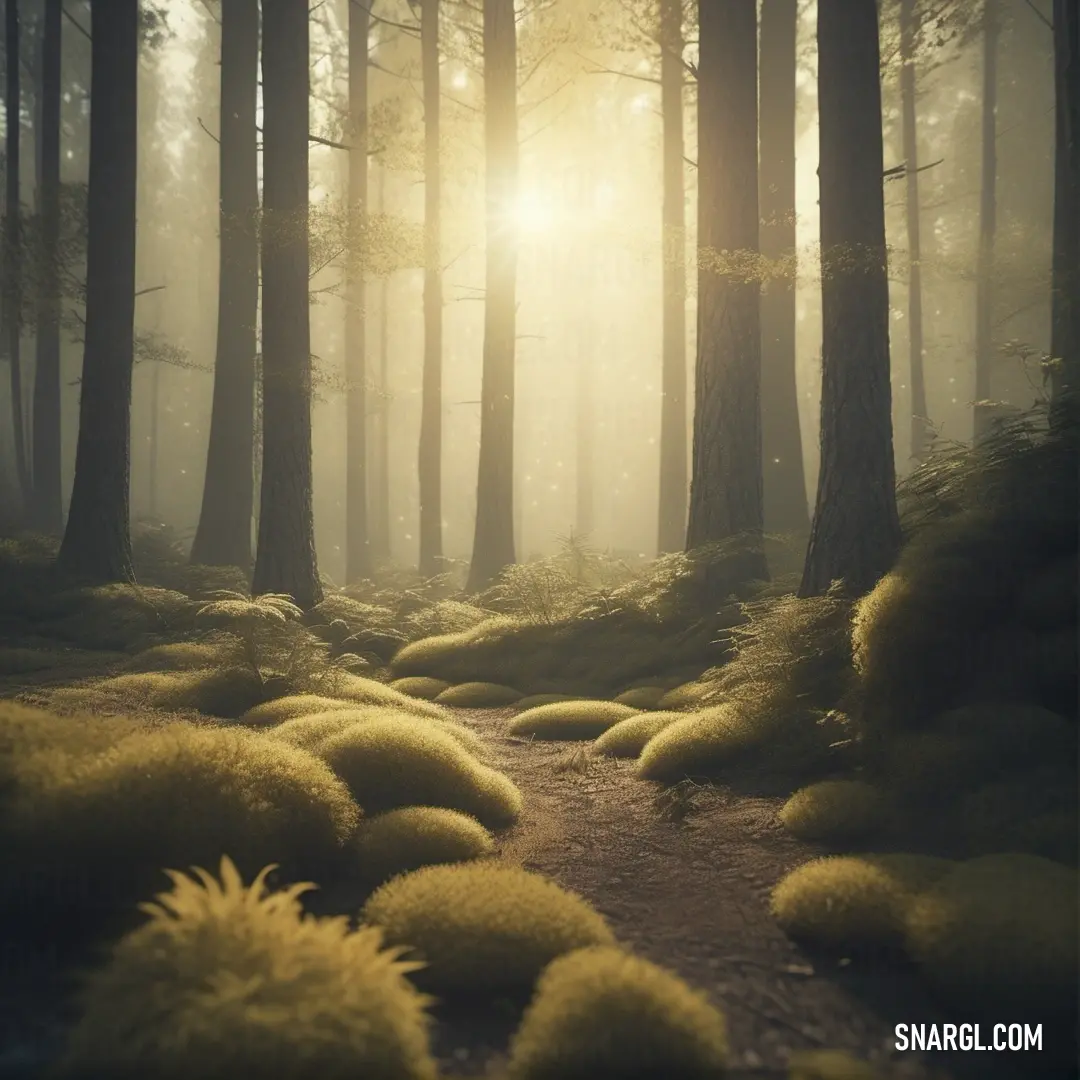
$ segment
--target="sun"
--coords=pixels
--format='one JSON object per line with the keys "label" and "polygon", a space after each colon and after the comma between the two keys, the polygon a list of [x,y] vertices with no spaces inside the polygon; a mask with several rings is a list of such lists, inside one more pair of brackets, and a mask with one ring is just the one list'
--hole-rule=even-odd
{"label": "sun", "polygon": [[555,220],[553,208],[550,203],[538,193],[526,191],[520,193],[514,203],[512,210],[513,222],[520,232],[533,235],[545,233],[553,227]]}

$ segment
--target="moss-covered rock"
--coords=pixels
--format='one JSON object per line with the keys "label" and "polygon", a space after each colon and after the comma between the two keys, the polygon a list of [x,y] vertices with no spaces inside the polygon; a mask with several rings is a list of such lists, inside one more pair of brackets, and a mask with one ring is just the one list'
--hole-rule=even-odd
{"label": "moss-covered rock", "polygon": [[511,687],[489,682],[468,682],[451,686],[437,694],[435,701],[441,705],[469,708],[503,707],[515,704],[522,698],[521,692]]}
{"label": "moss-covered rock", "polygon": [[597,753],[613,757],[633,758],[639,756],[648,742],[667,727],[683,719],[686,714],[670,711],[657,711],[639,715],[632,716],[615,724],[598,737],[593,746]]}
{"label": "moss-covered rock", "polygon": [[414,676],[394,680],[389,684],[392,689],[416,698],[424,700],[433,700],[441,693],[452,685],[444,680],[421,676]]}
{"label": "moss-covered rock", "polygon": [[886,825],[886,803],[879,789],[865,782],[853,780],[835,780],[819,782],[799,790],[787,802],[779,813],[779,819],[787,831],[801,839],[828,844],[843,844],[862,840],[880,833]]}
{"label": "moss-covered rock", "polygon": [[657,686],[639,686],[624,691],[614,698],[615,703],[627,705],[636,709],[652,710],[660,708],[660,701],[668,691],[666,688]]}
{"label": "moss-covered rock", "polygon": [[538,706],[518,714],[511,722],[508,730],[512,735],[552,740],[583,740],[595,738],[617,723],[637,714],[637,710],[629,706],[606,701],[577,700]]}

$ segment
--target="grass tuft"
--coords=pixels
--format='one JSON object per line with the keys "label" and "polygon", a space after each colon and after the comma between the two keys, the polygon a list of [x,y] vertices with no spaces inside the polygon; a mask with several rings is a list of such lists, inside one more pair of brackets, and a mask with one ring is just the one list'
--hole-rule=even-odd
{"label": "grass tuft", "polygon": [[522,693],[512,687],[490,682],[467,682],[456,685],[452,685],[438,694],[434,701],[441,705],[469,708],[503,707],[515,704],[522,698]]}
{"label": "grass tuft", "polygon": [[511,721],[508,730],[512,735],[550,740],[589,740],[594,739],[619,722],[637,715],[637,710],[629,706],[603,701],[577,700],[538,706],[520,713]]}
{"label": "grass tuft", "polygon": [[670,711],[657,711],[642,715],[632,716],[615,724],[597,738],[594,744],[594,750],[600,754],[613,757],[628,758],[638,757],[648,742],[666,728],[684,718],[686,714]]}
{"label": "grass tuft", "polygon": [[886,823],[886,804],[881,792],[871,784],[854,780],[821,781],[797,791],[779,812],[780,823],[793,835],[806,841],[837,844],[861,841],[882,831]]}
{"label": "grass tuft", "polygon": [[654,964],[612,947],[600,946],[580,949],[553,960],[541,975],[534,996],[510,1045],[507,1080],[591,1080],[595,1077],[630,1080],[646,1076],[676,1076],[690,1080],[719,1080],[726,1075],[728,1044],[724,1017],[705,997],[682,980]]}
{"label": "grass tuft", "polygon": [[438,994],[463,993],[495,996],[529,989],[547,964],[560,955],[591,945],[613,945],[615,939],[603,918],[585,901],[542,876],[512,867],[481,863],[426,868],[390,881],[371,896],[360,914],[363,922],[382,927],[390,943],[412,947],[427,965],[421,974],[423,985]]}

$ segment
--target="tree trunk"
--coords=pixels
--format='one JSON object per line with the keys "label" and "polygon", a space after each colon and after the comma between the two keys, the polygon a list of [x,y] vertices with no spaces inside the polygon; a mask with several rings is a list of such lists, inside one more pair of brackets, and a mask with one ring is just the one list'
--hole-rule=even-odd
{"label": "tree trunk", "polygon": [[658,553],[681,551],[686,539],[687,503],[686,344],[686,257],[683,92],[684,82],[682,0],[659,0],[659,35],[661,54],[661,108],[663,124],[663,190],[662,349]]}
{"label": "tree trunk", "polygon": [[43,277],[37,312],[35,370],[32,431],[33,493],[31,521],[35,530],[52,535],[61,535],[63,528],[62,491],[60,348],[59,242],[60,186],[61,77],[62,0],[45,0],[42,44],[39,131],[39,187],[38,194],[43,266]]}
{"label": "tree trunk", "polygon": [[[376,423],[371,481],[371,541],[372,561],[377,564],[391,559],[389,485],[390,451],[389,334],[389,308],[390,300],[389,275],[383,274],[379,280],[378,297],[378,378],[379,391],[375,413]],[[378,170],[377,196],[379,213],[386,213],[385,191],[387,170],[383,167]]]}
{"label": "tree trunk", "polygon": [[908,319],[910,400],[910,457],[917,462],[924,460],[932,437],[932,429],[929,423],[924,374],[924,353],[921,266],[920,208],[916,116],[916,73],[915,68],[916,0],[901,0],[900,15],[901,91],[903,140],[906,174],[906,219],[909,273],[908,284]]}
{"label": "tree trunk", "polygon": [[6,332],[6,348],[9,364],[12,422],[17,482],[24,507],[30,492],[29,466],[27,461],[22,388],[21,353],[22,307],[20,258],[22,238],[22,221],[20,191],[20,140],[21,130],[20,107],[20,14],[17,0],[6,0],[6,189],[4,237],[5,275],[4,301]]}
{"label": "tree trunk", "polygon": [[440,572],[442,559],[441,460],[442,419],[442,336],[443,298],[441,252],[440,78],[439,71],[439,0],[421,0],[421,41],[425,134],[424,160],[425,194],[425,261],[423,302],[424,344],[421,421],[418,468],[420,501],[419,566],[421,575],[427,577]]}
{"label": "tree trunk", "polygon": [[74,576],[99,581],[132,581],[129,504],[131,399],[134,337],[139,26],[138,0],[92,0],[90,154],[88,194],[87,288],[85,338],[74,481],[66,529],[59,554],[59,567]]}
{"label": "tree trunk", "polygon": [[[581,276],[576,280],[577,294],[574,324],[574,339],[577,346],[575,372],[574,398],[576,406],[575,424],[574,501],[574,530],[582,540],[590,539],[596,526],[596,484],[596,340],[594,319],[595,287],[595,257],[586,241],[576,248],[576,262]],[[583,216],[588,213],[593,189],[592,157],[583,162],[578,194],[578,208]],[[683,423],[683,449],[685,458],[686,423]],[[595,135],[590,130],[586,136],[591,139]]]}
{"label": "tree trunk", "polygon": [[775,268],[764,285],[761,298],[762,372],[761,381],[764,508],[764,525],[770,532],[808,534],[809,524],[796,377],[796,290],[795,269],[796,237],[796,54],[798,0],[762,0],[760,36],[760,233],[762,254]]}
{"label": "tree trunk", "polygon": [[253,578],[253,593],[287,593],[305,610],[321,601],[322,591],[316,563],[312,501],[311,383],[308,212],[309,23],[307,5],[290,0],[262,0],[263,161],[264,232],[262,250],[263,303],[262,307],[263,455],[257,554]]}
{"label": "tree trunk", "polygon": [[761,377],[760,286],[755,258],[759,249],[756,0],[733,0],[721,5],[702,0],[700,5],[698,177],[699,193],[698,226],[698,331],[693,460],[687,548],[739,536],[747,539],[754,559],[746,565],[753,576],[767,576],[761,539],[763,524],[760,381]]}
{"label": "tree trunk", "polygon": [[1052,300],[1052,364],[1050,369],[1051,415],[1056,422],[1068,415],[1075,417],[1080,386],[1080,11],[1071,0],[1055,0],[1054,9],[1056,113],[1054,233]]}
{"label": "tree trunk", "polygon": [[370,577],[372,572],[367,503],[367,389],[365,285],[361,246],[368,213],[368,162],[367,143],[369,10],[363,3],[349,3],[348,11],[349,146],[349,235],[352,248],[347,259],[345,341],[347,389],[346,431],[346,581],[350,583]]}
{"label": "tree trunk", "polygon": [[866,591],[889,569],[900,546],[900,532],[895,495],[888,329],[889,308],[883,189],[883,154],[877,9],[874,0],[818,0],[820,186],[823,342],[822,349],[821,460],[816,506],[800,595],[822,595],[837,578],[855,595]]}
{"label": "tree trunk", "polygon": [[992,367],[994,360],[993,326],[992,322],[994,302],[993,288],[997,201],[996,196],[997,174],[996,141],[997,57],[999,29],[997,0],[984,0],[983,25],[983,78],[980,225],[976,275],[975,380],[975,399],[973,419],[974,434],[977,439],[986,433],[995,410],[992,406]]}
{"label": "tree trunk", "polygon": [[481,427],[475,532],[468,587],[475,592],[489,585],[503,568],[515,562],[513,496],[517,238],[514,211],[517,194],[518,134],[516,71],[516,26],[513,0],[483,0],[486,181],[486,284],[481,406]]}
{"label": "tree trunk", "polygon": [[234,0],[221,6],[220,249],[216,359],[211,423],[202,506],[191,554],[192,562],[210,565],[233,565],[250,570],[254,488],[254,394],[258,289],[258,241],[256,232],[258,203],[256,104],[259,60],[259,0]]}
{"label": "tree trunk", "polygon": [[152,519],[158,520],[159,459],[162,395],[161,389],[162,373],[162,362],[154,360],[151,378],[148,454],[148,473],[147,507],[148,513]]}

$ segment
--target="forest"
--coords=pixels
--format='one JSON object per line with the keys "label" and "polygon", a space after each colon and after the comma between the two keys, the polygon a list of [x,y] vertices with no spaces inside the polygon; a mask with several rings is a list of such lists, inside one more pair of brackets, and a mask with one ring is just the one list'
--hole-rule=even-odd
{"label": "forest", "polygon": [[1080,852],[1080,7],[1075,0],[5,0],[0,144],[0,1080],[439,1080],[1065,1080],[1078,1075]]}

